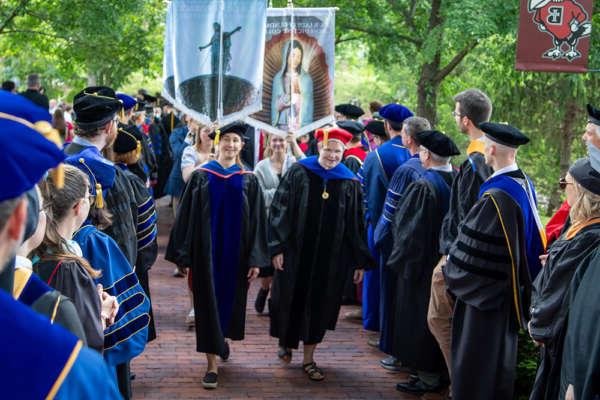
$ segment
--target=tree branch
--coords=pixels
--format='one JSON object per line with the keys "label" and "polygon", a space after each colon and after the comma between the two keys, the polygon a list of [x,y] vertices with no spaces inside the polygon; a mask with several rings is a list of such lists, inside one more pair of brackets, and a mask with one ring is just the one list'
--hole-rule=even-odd
{"label": "tree branch", "polygon": [[50,37],[64,40],[69,41],[69,38],[63,36],[52,34],[47,32],[31,30],[17,29],[13,30],[8,30],[1,32],[0,33],[1,34],[13,34],[22,33],[38,35]]}
{"label": "tree branch", "polygon": [[475,48],[478,43],[479,42],[475,41],[470,43],[466,46],[457,54],[453,58],[447,65],[440,69],[436,75],[433,80],[434,82],[439,83],[444,79],[457,67],[467,54]]}
{"label": "tree branch", "polygon": [[418,39],[409,36],[396,33],[381,31],[373,30],[365,28],[358,26],[348,27],[348,30],[364,33],[374,36],[382,36],[390,38],[409,42],[419,47],[422,45],[422,41]]}
{"label": "tree branch", "polygon": [[362,39],[362,37],[360,36],[352,36],[354,37],[337,38],[335,41],[335,45],[346,42],[351,41]]}
{"label": "tree branch", "polygon": [[20,12],[27,4],[31,0],[21,0],[21,1],[13,10],[8,16],[2,23],[0,26],[0,35],[8,25]]}

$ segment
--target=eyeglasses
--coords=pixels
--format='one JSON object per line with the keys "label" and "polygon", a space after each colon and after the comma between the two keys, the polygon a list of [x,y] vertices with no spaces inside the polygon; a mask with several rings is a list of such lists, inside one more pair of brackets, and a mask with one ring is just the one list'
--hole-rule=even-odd
{"label": "eyeglasses", "polygon": [[568,181],[564,178],[563,178],[559,180],[559,186],[561,190],[565,190],[568,184],[573,184],[573,182]]}
{"label": "eyeglasses", "polygon": [[88,201],[90,205],[94,204],[95,202],[95,195],[94,195],[90,193],[88,193],[87,198]]}
{"label": "eyeglasses", "polygon": [[463,116],[461,115],[455,111],[452,111],[451,113],[453,117],[459,117],[459,118]]}

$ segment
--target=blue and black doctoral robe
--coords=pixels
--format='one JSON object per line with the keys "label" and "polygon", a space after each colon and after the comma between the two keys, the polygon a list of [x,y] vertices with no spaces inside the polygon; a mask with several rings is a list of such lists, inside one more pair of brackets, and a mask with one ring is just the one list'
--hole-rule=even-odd
{"label": "blue and black doctoral robe", "polygon": [[[157,235],[158,237],[157,216],[154,200],[152,196],[140,178],[131,172],[125,164],[117,164],[127,178],[131,186],[133,197],[137,206],[137,222],[136,226],[137,248],[137,255],[135,267],[135,273],[147,297],[151,300],[149,277],[149,271],[156,260],[158,253]],[[150,322],[148,332],[148,341],[153,341],[156,337],[156,331],[152,307],[150,305]]]}
{"label": "blue and black doctoral robe", "polygon": [[[532,288],[530,270],[539,269],[539,255],[544,253],[543,231],[539,230],[536,223],[536,210],[532,204],[534,198],[533,187],[521,171],[517,170],[489,178],[481,187],[480,197],[459,227],[458,237],[450,248],[449,256],[443,270],[449,291],[456,301],[454,311],[452,330],[452,387],[453,397],[459,399],[512,399],[516,371],[517,337],[519,328],[526,329]],[[538,263],[531,267],[530,261]]]}
{"label": "blue and black doctoral robe", "polygon": [[3,397],[13,399],[96,399],[109,400],[121,398],[102,358],[98,353],[85,347],[82,341],[59,325],[50,323],[48,319],[36,313],[20,302],[14,300],[4,291],[0,290],[0,327],[0,385]]}
{"label": "blue and black doctoral robe", "polygon": [[[422,177],[425,172],[417,153],[399,167],[394,174],[387,191],[384,207],[374,232],[374,245],[380,254],[382,266],[386,264],[393,244],[392,225],[397,208],[402,201],[404,193],[410,184]],[[381,271],[380,320],[380,349],[387,354],[392,354],[393,331],[392,327],[395,313],[395,299],[397,279],[397,275],[393,269],[383,267]]]}
{"label": "blue and black doctoral robe", "polygon": [[197,351],[212,354],[223,354],[225,347],[225,338],[240,340],[244,339],[248,281],[247,275],[250,267],[266,268],[272,263],[268,253],[266,222],[266,212],[262,191],[254,174],[235,165],[225,170],[217,161],[211,161],[193,173],[185,189],[170,236],[165,258],[177,264],[191,269],[196,329]]}
{"label": "blue and black doctoral robe", "polygon": [[112,238],[100,231],[87,220],[75,234],[73,238],[80,246],[84,257],[89,261],[92,267],[101,271],[101,276],[95,279],[96,284],[102,284],[104,291],[110,295],[116,297],[119,304],[119,309],[114,323],[104,331],[104,357],[109,365],[114,366],[128,362],[144,350],[148,334],[148,328],[150,321],[150,302],[139,282],[131,266]]}
{"label": "blue and black doctoral robe", "polygon": [[[113,217],[113,223],[103,231],[115,240],[131,265],[135,265],[137,256],[137,240],[136,236],[137,206],[133,193],[133,189],[129,181],[120,168],[115,168],[115,178],[113,186],[108,192],[105,199],[106,207],[111,213]],[[94,146],[77,143],[86,141],[76,137],[75,141],[67,145],[64,150],[67,155],[71,156],[79,153],[87,148],[91,148],[102,157],[101,153]]]}
{"label": "blue and black doctoral robe", "polygon": [[308,344],[321,343],[326,331],[335,329],[341,304],[346,278],[357,268],[369,268],[373,266],[367,244],[363,216],[361,187],[355,175],[342,163],[327,171],[318,162],[315,155],[299,161],[290,168],[280,182],[269,211],[270,234],[269,247],[272,256],[283,254],[284,260],[283,271],[275,270],[271,292],[270,308],[270,335],[279,338],[279,345],[288,348],[297,348],[300,340]]}
{"label": "blue and black doctoral robe", "polygon": [[381,261],[377,250],[374,244],[374,231],[382,212],[389,183],[397,168],[408,160],[411,155],[407,148],[402,145],[402,140],[400,136],[396,136],[372,152],[368,154],[362,167],[358,174],[363,189],[365,208],[365,218],[369,248],[373,257],[378,263],[377,268],[366,272],[363,283],[363,325],[366,330],[379,331],[380,319],[380,306],[381,279],[379,265]]}
{"label": "blue and black doctoral robe", "polygon": [[393,237],[393,248],[384,270],[391,270],[390,278],[395,278],[390,308],[395,312],[389,316],[388,338],[390,353],[405,366],[426,372],[439,373],[445,370],[444,360],[438,344],[428,328],[427,318],[433,270],[439,261],[439,234],[442,222],[448,210],[451,184],[456,174],[453,170],[443,171],[430,169],[425,172],[423,177],[411,184],[405,191],[394,218],[392,231]]}

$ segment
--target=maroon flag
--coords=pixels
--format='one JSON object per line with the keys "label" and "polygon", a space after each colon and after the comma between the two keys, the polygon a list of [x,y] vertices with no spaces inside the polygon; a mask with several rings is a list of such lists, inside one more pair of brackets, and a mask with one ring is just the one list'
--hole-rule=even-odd
{"label": "maroon flag", "polygon": [[521,0],[519,28],[517,45],[516,70],[560,72],[586,72],[587,68],[591,28],[591,19],[593,7],[593,0]]}

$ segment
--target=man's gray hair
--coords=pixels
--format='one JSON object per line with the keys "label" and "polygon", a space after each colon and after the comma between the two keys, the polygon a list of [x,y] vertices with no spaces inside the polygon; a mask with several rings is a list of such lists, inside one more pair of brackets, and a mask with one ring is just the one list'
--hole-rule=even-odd
{"label": "man's gray hair", "polygon": [[40,78],[39,74],[35,73],[28,75],[27,80],[27,86],[32,88],[34,87],[38,87],[40,84]]}
{"label": "man's gray hair", "polygon": [[406,132],[413,140],[416,140],[415,136],[417,133],[431,129],[431,125],[428,120],[422,117],[414,116],[408,118],[404,120],[403,125]]}

